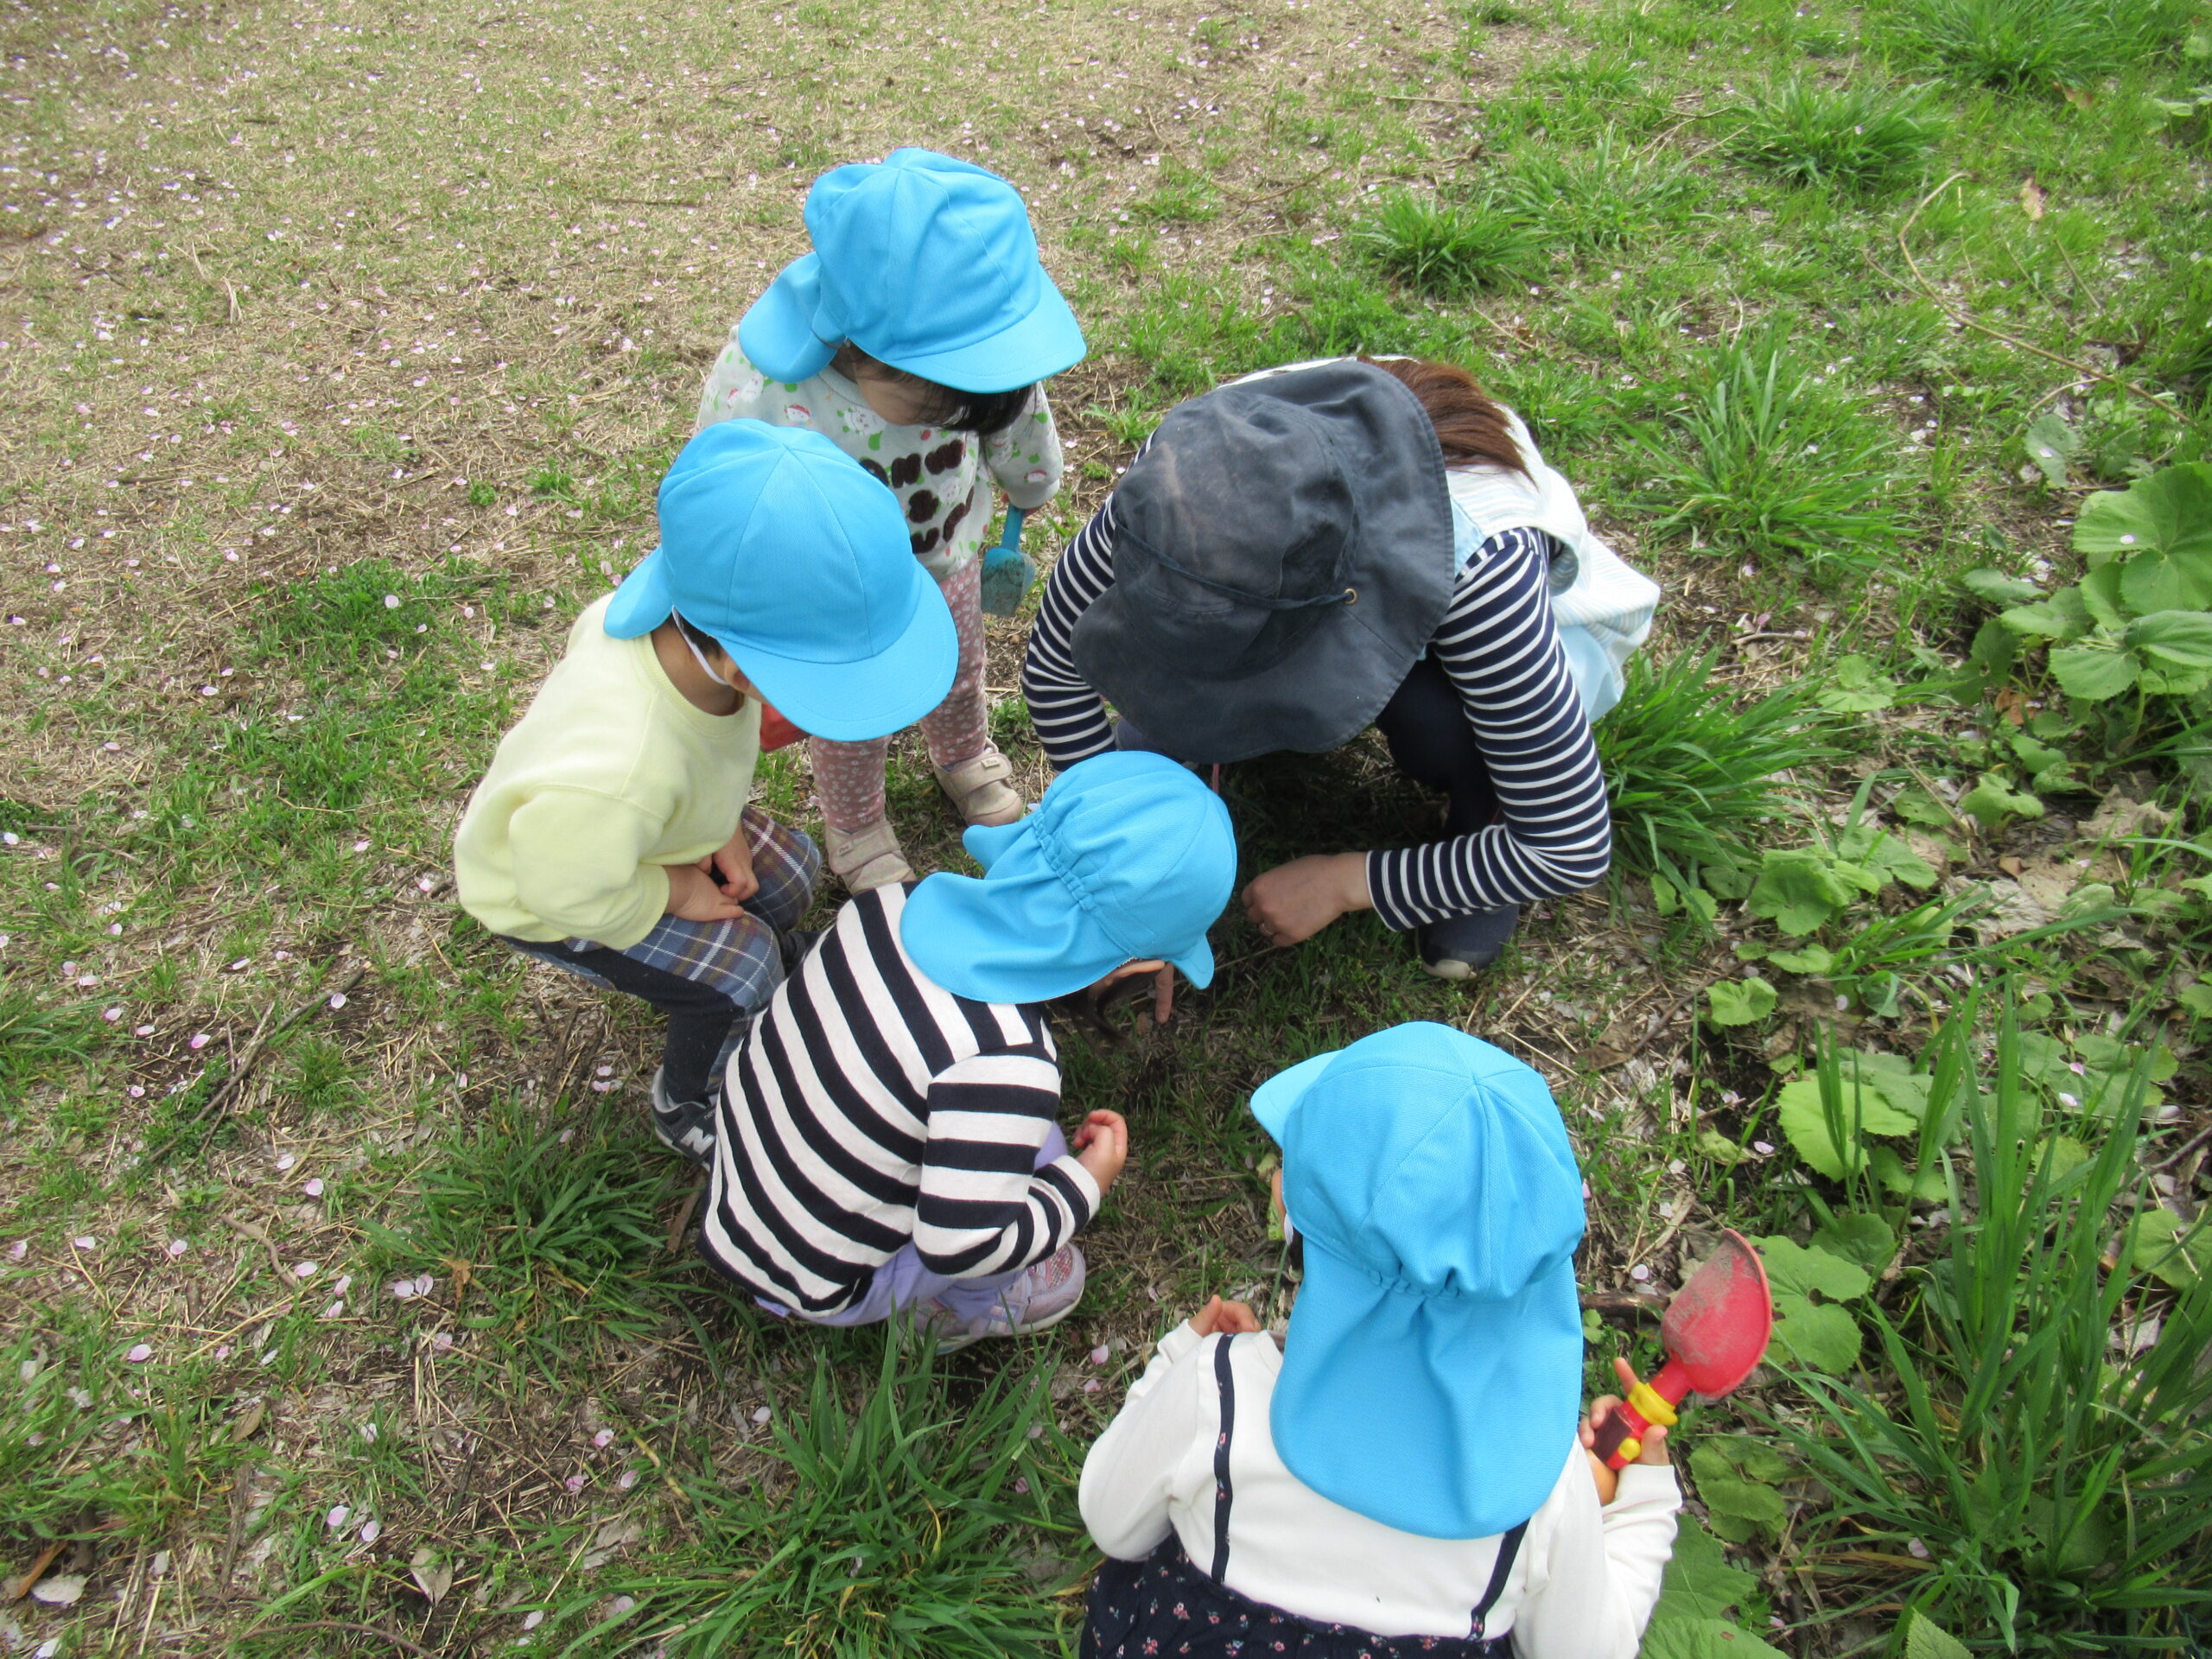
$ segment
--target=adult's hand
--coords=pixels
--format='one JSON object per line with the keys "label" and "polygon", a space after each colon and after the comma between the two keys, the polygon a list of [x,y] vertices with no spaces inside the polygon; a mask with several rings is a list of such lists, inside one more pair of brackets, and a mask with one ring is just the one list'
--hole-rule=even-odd
{"label": "adult's hand", "polygon": [[1271,945],[1288,945],[1304,941],[1349,912],[1371,908],[1364,853],[1351,853],[1332,855],[1308,855],[1263,873],[1246,887],[1243,895],[1248,916]]}

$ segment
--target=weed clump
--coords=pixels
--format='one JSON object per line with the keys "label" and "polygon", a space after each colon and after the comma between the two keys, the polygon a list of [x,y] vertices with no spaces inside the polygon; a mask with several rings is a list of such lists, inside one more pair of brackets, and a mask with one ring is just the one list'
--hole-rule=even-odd
{"label": "weed clump", "polygon": [[1894,439],[1857,410],[1826,391],[1814,373],[1795,364],[1781,346],[1732,347],[1719,357],[1704,385],[1675,417],[1675,430],[1662,437],[1642,430],[1631,434],[1649,471],[1641,503],[1656,515],[1656,531],[1691,532],[1693,543],[1852,568],[1866,566],[1901,539],[1907,526],[1887,496],[1893,476]]}
{"label": "weed clump", "polygon": [[2051,91],[2077,86],[2121,69],[2150,53],[2167,20],[2168,7],[2139,0],[1912,0],[1899,18],[1907,43],[1947,68],[1956,79],[2005,92],[2035,89]]}
{"label": "weed clump", "polygon": [[1482,204],[1453,205],[1402,192],[1386,197],[1375,217],[1353,233],[1353,242],[1374,264],[1421,294],[1443,300],[1473,291],[1525,281],[1541,273],[1546,262],[1543,240],[1523,214]]}
{"label": "weed clump", "polygon": [[1674,226],[1688,215],[1702,188],[1695,174],[1682,159],[1668,152],[1649,153],[1618,145],[1610,130],[1592,149],[1571,152],[1539,145],[1517,156],[1500,186],[1500,200],[1534,223],[1553,227],[1560,239],[1580,251],[1595,251],[1619,248]]}
{"label": "weed clump", "polygon": [[1938,129],[1925,110],[1925,90],[1914,87],[1897,96],[1864,86],[1830,87],[1795,77],[1755,92],[1744,113],[1744,122],[1729,141],[1730,150],[1746,164],[1796,185],[1869,195],[1922,176]]}

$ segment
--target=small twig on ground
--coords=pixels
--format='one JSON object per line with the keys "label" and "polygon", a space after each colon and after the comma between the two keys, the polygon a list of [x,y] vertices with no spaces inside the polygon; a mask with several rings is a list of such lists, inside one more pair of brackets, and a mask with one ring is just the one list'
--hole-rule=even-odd
{"label": "small twig on ground", "polygon": [[2212,1136],[2212,1124],[2209,1124],[2190,1136],[2171,1151],[2156,1161],[2145,1166],[2147,1171],[2155,1172],[2165,1169],[2178,1162],[2194,1148]]}
{"label": "small twig on ground", "polygon": [[1580,1305],[1583,1309],[1608,1313],[1636,1313],[1657,1314],[1663,1312],[1667,1305],[1666,1299],[1652,1293],[1633,1292],[1582,1292],[1580,1298]]}
{"label": "small twig on ground", "polygon": [[681,1255],[691,1218],[707,1185],[707,1177],[703,1170],[688,1192],[671,1229],[668,1238],[668,1250],[671,1255]]}
{"label": "small twig on ground", "polygon": [[[1897,232],[1895,240],[1910,273],[1912,283],[1933,305],[1959,326],[1967,327],[2015,347],[2069,367],[2082,374],[2123,390],[2187,424],[2196,424],[2195,417],[2140,385],[2022,339],[1982,321],[1945,301],[1922,271],[1909,246],[1907,238],[1923,210],[1950,186],[1967,175],[1961,170],[1949,175],[1920,200]],[[1869,255],[1866,262],[1887,280],[1897,281]]]}
{"label": "small twig on ground", "polygon": [[349,991],[366,976],[366,963],[357,963],[334,982],[320,988],[315,996],[270,1026],[269,1022],[274,1006],[264,1017],[255,1036],[193,1121],[200,1123],[218,1114],[236,1095],[267,1050],[269,1042],[320,1006],[327,1006],[331,997]]}
{"label": "small twig on ground", "polygon": [[7,1592],[5,1599],[10,1602],[20,1600],[35,1586],[68,1544],[67,1540],[58,1540],[49,1545],[22,1577],[16,1580]]}

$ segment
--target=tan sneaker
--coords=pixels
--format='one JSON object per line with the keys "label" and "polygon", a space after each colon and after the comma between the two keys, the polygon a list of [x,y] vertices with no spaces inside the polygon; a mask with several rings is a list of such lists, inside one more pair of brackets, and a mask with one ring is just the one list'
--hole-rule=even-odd
{"label": "tan sneaker", "polygon": [[931,766],[938,783],[969,825],[1001,825],[1015,822],[1027,809],[1022,796],[1009,783],[1014,770],[1005,755],[988,743],[977,755],[952,767]]}
{"label": "tan sneaker", "polygon": [[830,869],[843,881],[849,892],[855,895],[882,886],[913,880],[916,874],[906,859],[887,819],[879,819],[859,832],[848,832],[825,826],[826,855]]}

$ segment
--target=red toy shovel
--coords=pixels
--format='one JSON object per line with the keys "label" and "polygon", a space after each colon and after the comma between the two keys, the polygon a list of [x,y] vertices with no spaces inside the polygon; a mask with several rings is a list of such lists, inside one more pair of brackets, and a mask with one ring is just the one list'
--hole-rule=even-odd
{"label": "red toy shovel", "polygon": [[1740,1234],[1726,1230],[1720,1246],[1678,1291],[1662,1316],[1661,1335],[1669,1358],[1649,1382],[1638,1382],[1597,1432],[1593,1452],[1611,1468],[1620,1469],[1641,1453],[1641,1435],[1653,1425],[1672,1427],[1678,1418],[1675,1407],[1692,1390],[1708,1398],[1726,1395],[1741,1384],[1762,1360],[1773,1327],[1773,1310],[1766,1274],[1757,1251]]}

